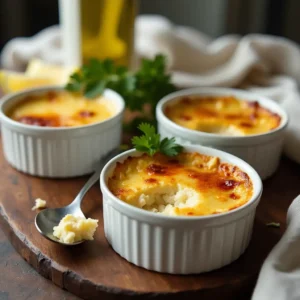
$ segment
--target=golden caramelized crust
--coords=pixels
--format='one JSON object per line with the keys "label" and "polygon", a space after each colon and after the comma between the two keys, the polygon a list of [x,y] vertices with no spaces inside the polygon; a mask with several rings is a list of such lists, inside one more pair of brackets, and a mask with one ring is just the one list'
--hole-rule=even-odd
{"label": "golden caramelized crust", "polygon": [[115,196],[129,204],[148,210],[169,215],[207,215],[220,213],[232,210],[244,204],[251,198],[253,191],[253,185],[248,175],[236,166],[225,163],[221,163],[219,158],[204,155],[197,153],[182,153],[173,158],[157,153],[152,157],[146,154],[139,157],[129,157],[122,163],[118,163],[108,181],[108,186],[110,190]]}
{"label": "golden caramelized crust", "polygon": [[70,93],[66,91],[52,91],[36,96],[27,96],[20,102],[8,113],[8,117],[14,120],[25,124],[50,127],[81,126],[102,121],[111,117],[114,113],[115,108],[112,105],[108,100],[101,97],[94,99],[87,99],[78,94]]}
{"label": "golden caramelized crust", "polygon": [[183,97],[174,103],[167,106],[164,112],[168,118],[177,124],[190,129],[209,133],[213,133],[225,135],[237,136],[266,133],[276,128],[280,125],[281,120],[280,116],[263,107],[257,102],[249,102],[244,100],[240,100],[232,96],[190,96],[188,97]]}

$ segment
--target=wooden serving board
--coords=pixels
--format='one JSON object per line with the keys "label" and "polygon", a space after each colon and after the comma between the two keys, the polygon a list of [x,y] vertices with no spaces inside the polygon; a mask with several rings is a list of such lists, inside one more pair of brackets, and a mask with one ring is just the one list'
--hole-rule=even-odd
{"label": "wooden serving board", "polygon": [[[286,212],[290,203],[300,192],[300,166],[283,157],[278,171],[274,177],[265,181],[263,196],[258,208],[252,240],[248,249],[236,262],[219,270],[195,276],[178,276],[155,273],[132,265],[115,253],[109,245],[105,238],[103,229],[102,206],[101,194],[98,183],[89,191],[83,203],[83,210],[86,216],[99,219],[99,226],[96,232],[94,241],[88,242],[72,247],[64,247],[46,240],[37,231],[34,224],[35,212],[31,210],[35,198],[46,199],[49,207],[58,207],[66,205],[71,202],[86,181],[87,177],[58,180],[43,179],[23,174],[12,168],[5,160],[0,149],[0,222],[9,239],[20,255],[42,275],[57,285],[84,299],[144,299],[148,298],[165,299],[181,299],[184,295],[192,299],[227,299],[249,299],[260,268],[268,253],[284,232]],[[272,221],[281,223],[281,229],[268,227],[264,224]]]}

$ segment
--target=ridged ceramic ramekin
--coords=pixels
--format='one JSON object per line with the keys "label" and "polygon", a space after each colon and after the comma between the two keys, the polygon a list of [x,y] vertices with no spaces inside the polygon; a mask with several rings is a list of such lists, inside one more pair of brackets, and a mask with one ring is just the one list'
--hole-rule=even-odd
{"label": "ridged ceramic ramekin", "polygon": [[159,272],[175,274],[188,274],[205,272],[220,268],[236,260],[246,249],[251,238],[255,212],[262,193],[262,183],[258,174],[249,164],[230,154],[215,149],[199,146],[185,146],[185,152],[197,152],[208,155],[220,157],[221,162],[228,162],[237,166],[249,175],[253,183],[254,191],[252,198],[244,205],[234,210],[225,213],[206,216],[168,216],[144,210],[130,205],[114,196],[110,191],[107,185],[108,179],[112,174],[117,162],[122,162],[129,156],[137,156],[142,155],[134,150],[130,150],[114,158],[107,163],[100,176],[100,184],[103,196],[104,229],[106,238],[116,252],[131,263],[141,267]]}
{"label": "ridged ceramic ramekin", "polygon": [[88,125],[72,127],[45,127],[23,124],[9,118],[6,114],[10,108],[14,106],[26,96],[42,94],[50,91],[60,91],[63,87],[48,87],[46,88],[36,88],[13,94],[8,95],[3,98],[0,108],[0,114],[2,137],[2,142],[5,158],[12,166],[21,171],[35,176],[61,178],[81,176],[93,172],[96,163],[106,154],[120,145],[122,124],[122,119],[125,106],[123,98],[118,94],[111,90],[105,90],[103,96],[110,100],[116,109],[116,113],[110,118],[101,122]]}
{"label": "ridged ceramic ramekin", "polygon": [[[170,94],[160,100],[156,108],[156,115],[158,123],[158,130],[162,137],[176,137],[177,143],[196,144],[216,148],[228,152],[241,158],[247,162],[256,169],[262,179],[265,179],[273,174],[277,169],[282,151],[284,140],[284,132],[288,122],[288,118],[286,112],[277,104],[273,101],[267,98],[254,93],[235,89],[221,88],[192,88]],[[164,111],[167,105],[176,102],[181,96],[196,96],[194,95],[205,96],[219,96],[230,95],[246,101],[257,101],[263,107],[268,109],[272,112],[277,113],[281,118],[281,122],[278,128],[269,132],[255,135],[239,136],[227,136],[193,130],[178,125],[165,116]]]}

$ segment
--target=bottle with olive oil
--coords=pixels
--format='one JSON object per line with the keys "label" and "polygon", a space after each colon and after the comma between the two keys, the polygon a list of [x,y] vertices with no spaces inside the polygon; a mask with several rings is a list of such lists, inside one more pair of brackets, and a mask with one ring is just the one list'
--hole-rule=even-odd
{"label": "bottle with olive oil", "polygon": [[102,59],[109,58],[113,60],[118,64],[130,67],[133,50],[134,26],[134,21],[137,9],[137,0],[59,0],[60,21],[62,29],[62,40],[64,52],[64,61],[65,65],[79,66],[85,63],[92,58]]}

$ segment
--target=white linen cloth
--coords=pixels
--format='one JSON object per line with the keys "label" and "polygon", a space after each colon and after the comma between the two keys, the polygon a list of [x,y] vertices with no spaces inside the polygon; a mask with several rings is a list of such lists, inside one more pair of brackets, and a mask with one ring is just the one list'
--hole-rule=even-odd
{"label": "white linen cloth", "polygon": [[62,56],[61,35],[59,26],[55,25],[42,30],[34,36],[27,38],[20,37],[10,40],[3,48],[0,57],[0,64],[2,68],[9,69],[15,71],[23,71],[30,60],[34,58],[39,58],[47,62],[55,64],[62,64]]}
{"label": "white linen cloth", "polygon": [[[242,37],[234,35],[227,35],[214,40],[195,29],[183,26],[176,26],[164,17],[155,15],[143,15],[136,18],[135,51],[136,64],[143,57],[152,57],[158,53],[165,53],[168,58],[168,64],[174,83],[181,88],[201,86],[211,86],[234,87],[249,89],[269,97],[281,104],[290,117],[284,151],[293,160],[300,163],[300,121],[300,97],[297,85],[300,81],[300,50],[298,45],[287,39],[278,37],[258,34],[253,34]],[[62,64],[63,60],[61,45],[61,35],[59,26],[56,25],[45,29],[31,38],[16,38],[7,43],[2,52],[0,59],[2,67],[14,70],[22,70],[31,58],[40,58],[48,62]]]}
{"label": "white linen cloth", "polygon": [[254,292],[252,296],[252,300],[300,300],[300,195],[292,203],[288,209],[287,218],[288,225],[284,234],[276,246],[272,250],[265,261],[260,272],[259,277]]}
{"label": "white linen cloth", "polygon": [[[168,55],[168,65],[171,72],[173,82],[180,87],[212,86],[237,87],[249,89],[268,96],[279,103],[288,112],[290,119],[285,147],[286,154],[300,164],[300,121],[300,97],[297,85],[300,81],[300,51],[298,45],[286,39],[272,36],[253,34],[242,37],[231,35],[224,36],[215,40],[191,28],[180,26],[175,26],[162,16],[139,16],[136,21],[135,49],[137,61],[142,57],[152,57],[159,52]],[[300,299],[300,196],[294,200],[288,211],[288,228],[280,241],[271,252],[264,263],[253,295],[252,300],[293,300]],[[12,40],[4,47],[1,57],[1,63],[4,68],[16,70],[22,70],[31,58],[40,58],[48,62],[62,64],[61,36],[59,26],[52,26],[42,31],[32,38],[17,38]]]}

